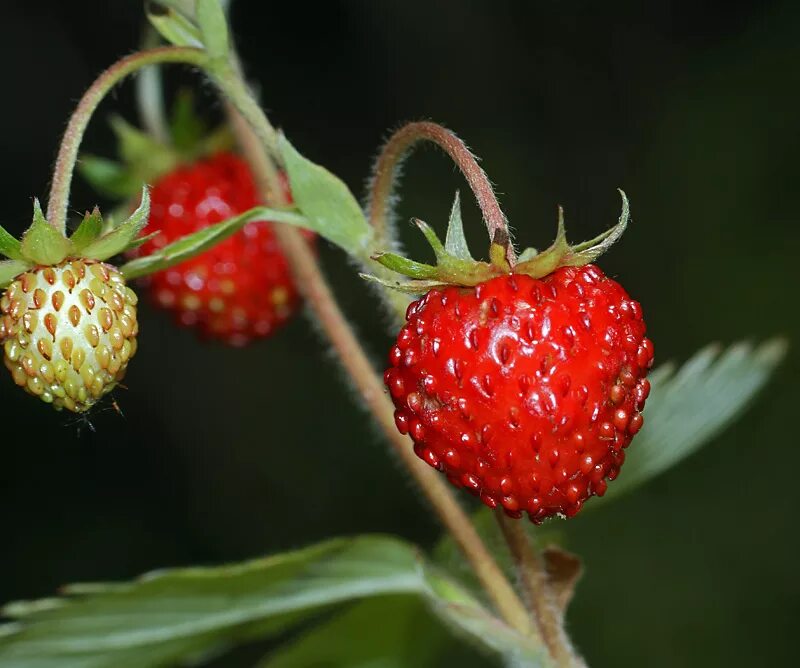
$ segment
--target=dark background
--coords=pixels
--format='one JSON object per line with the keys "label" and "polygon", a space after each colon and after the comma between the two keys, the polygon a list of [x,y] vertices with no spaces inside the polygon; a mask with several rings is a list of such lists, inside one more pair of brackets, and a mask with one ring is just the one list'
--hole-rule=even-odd
{"label": "dark background", "polygon": [[[684,359],[707,342],[785,335],[794,343],[789,360],[747,415],[705,450],[625,501],[567,523],[569,546],[584,557],[587,570],[570,613],[571,631],[592,666],[786,666],[795,660],[800,582],[797,571],[796,483],[800,454],[795,414],[798,362],[797,255],[800,244],[800,194],[798,190],[800,13],[795,2],[706,3],[654,2],[440,2],[430,1],[285,3],[237,0],[232,14],[241,53],[273,117],[304,153],[337,173],[359,194],[381,138],[403,121],[427,118],[447,123],[482,157],[521,243],[543,247],[554,236],[556,203],[564,204],[573,239],[592,237],[617,219],[619,185],[632,199],[633,225],[600,264],[643,303],[659,361]],[[64,582],[126,578],[155,567],[236,560],[349,532],[393,532],[430,546],[439,530],[344,385],[339,370],[306,319],[299,318],[273,338],[243,351],[203,344],[158,313],[142,308],[140,351],[128,374],[129,391],[117,394],[125,419],[108,410],[92,414],[95,430],[24,395],[8,379],[0,384],[4,424],[0,473],[0,600],[49,595]],[[30,220],[31,196],[45,197],[57,143],[75,101],[101,69],[136,47],[142,18],[138,1],[3,2],[2,13],[2,225],[19,234]],[[441,230],[458,180],[445,158],[425,150],[410,160],[400,217],[420,216]],[[325,247],[321,256],[338,294],[378,364],[390,343],[374,301],[338,251]],[[110,155],[114,145],[103,118],[114,109],[131,109],[130,85],[104,106],[86,141],[92,151]],[[80,182],[71,201],[82,212],[98,199]],[[464,215],[475,240],[480,239],[480,219],[471,203]],[[412,251],[423,252],[412,231],[403,231]]]}

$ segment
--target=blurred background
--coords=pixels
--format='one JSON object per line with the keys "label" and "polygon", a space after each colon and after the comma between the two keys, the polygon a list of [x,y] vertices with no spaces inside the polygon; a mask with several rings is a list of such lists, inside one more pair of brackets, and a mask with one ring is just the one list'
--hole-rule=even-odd
{"label": "blurred background", "polygon": [[[618,186],[631,198],[633,225],[600,264],[642,302],[659,361],[682,361],[707,342],[787,336],[793,345],[787,363],[742,420],[697,455],[618,504],[565,523],[568,547],[583,556],[587,570],[568,617],[575,641],[592,666],[785,666],[796,660],[795,628],[800,618],[800,579],[796,564],[796,479],[800,458],[794,412],[798,399],[800,316],[796,265],[800,226],[797,156],[800,152],[800,6],[793,2],[707,3],[442,1],[287,3],[235,0],[232,17],[242,56],[272,116],[306,155],[340,175],[359,196],[378,145],[389,130],[408,120],[433,119],[457,131],[481,157],[522,244],[543,247],[554,237],[556,204],[564,204],[572,239],[592,238],[619,216]],[[64,582],[128,578],[156,567],[220,563],[299,546],[339,534],[393,532],[430,547],[440,530],[343,383],[342,374],[306,319],[300,317],[273,338],[240,351],[202,343],[147,306],[142,309],[140,351],[117,398],[126,416],[102,409],[91,416],[94,432],[82,421],[49,410],[4,380],[0,385],[5,425],[0,473],[0,600],[47,596]],[[103,67],[137,47],[143,20],[139,1],[39,0],[34,3],[4,3],[0,53],[4,67],[2,224],[16,235],[30,222],[32,196],[45,198],[57,142],[77,99]],[[455,188],[466,189],[442,155],[425,149],[410,160],[402,189],[401,221],[418,215],[442,231]],[[320,256],[343,304],[379,366],[391,339],[373,298],[335,248],[323,247]],[[87,149],[108,156],[115,150],[105,117],[121,109],[134,121],[130,84],[104,105],[87,138]],[[475,251],[484,245],[478,211],[470,202],[464,214]],[[71,200],[76,211],[90,208],[98,198],[79,180]],[[218,666],[250,665],[246,650],[217,661]],[[410,227],[402,232],[412,253],[426,252]],[[195,81],[191,75],[171,73],[170,82]],[[209,97],[208,114],[220,112]]]}

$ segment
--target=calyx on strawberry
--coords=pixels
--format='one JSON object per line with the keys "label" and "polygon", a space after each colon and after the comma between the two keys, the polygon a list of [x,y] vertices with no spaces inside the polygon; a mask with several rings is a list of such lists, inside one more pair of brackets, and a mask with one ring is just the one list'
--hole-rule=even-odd
{"label": "calyx on strawberry", "polygon": [[595,240],[574,246],[567,245],[561,210],[555,244],[542,253],[526,250],[512,267],[508,262],[510,241],[496,238],[490,249],[491,263],[473,261],[466,247],[457,199],[444,246],[426,224],[418,222],[437,255],[437,266],[413,262],[394,254],[378,254],[375,260],[414,279],[385,285],[423,296],[409,306],[405,322],[389,355],[390,366],[384,377],[395,407],[398,430],[411,435],[417,456],[444,473],[454,485],[468,489],[490,507],[501,506],[509,516],[520,517],[525,511],[536,524],[553,515],[574,516],[590,496],[603,494],[622,466],[626,448],[643,424],[642,411],[650,389],[646,376],[653,361],[653,345],[646,337],[641,307],[626,291],[591,262],[622,234],[628,219],[628,204],[623,192],[623,211],[619,223]]}
{"label": "calyx on strawberry", "polygon": [[[195,118],[185,97],[179,97],[172,129],[172,142],[164,144],[118,119],[114,122],[125,166],[92,156],[82,160],[82,172],[98,189],[120,196],[132,196],[134,184],[144,180],[153,184],[151,212],[146,231],[154,237],[131,255],[136,257],[157,251],[175,240],[258,206],[262,202],[255,179],[246,162],[227,148],[230,142],[225,129],[203,138],[203,126]],[[275,238],[273,224],[267,221],[250,221],[243,229],[207,251],[166,271],[156,272],[146,283],[151,297],[156,305],[173,313],[179,324],[196,328],[203,335],[237,345],[268,336],[286,322],[297,309],[300,299],[286,259]]]}
{"label": "calyx on strawberry", "polygon": [[138,328],[135,293],[126,285],[123,275],[106,260],[141,243],[137,237],[147,220],[149,200],[145,189],[140,207],[122,224],[103,234],[103,222],[98,210],[87,214],[72,236],[68,238],[46,221],[38,202],[34,202],[33,222],[20,242],[0,227],[0,252],[10,259],[0,262],[0,287],[7,287],[0,301],[0,343],[3,347],[4,361],[16,384],[58,409],[83,412],[115,387],[123,377],[128,363],[135,353]]}

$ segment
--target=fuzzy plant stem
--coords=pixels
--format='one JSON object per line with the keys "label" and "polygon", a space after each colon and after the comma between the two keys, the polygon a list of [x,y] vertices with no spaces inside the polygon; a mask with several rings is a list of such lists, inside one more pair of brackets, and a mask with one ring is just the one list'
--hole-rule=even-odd
{"label": "fuzzy plant stem", "polygon": [[[505,257],[513,268],[515,257],[509,238],[507,224],[489,180],[472,153],[456,135],[442,126],[431,122],[414,122],[406,125],[392,135],[383,148],[376,163],[367,208],[369,218],[376,231],[377,238],[388,241],[389,235],[391,209],[397,177],[403,160],[411,149],[421,141],[430,141],[441,147],[457,165],[470,185],[481,209],[491,240],[508,240]],[[575,655],[564,630],[561,616],[554,604],[552,592],[542,559],[533,546],[519,521],[508,518],[502,510],[498,509],[496,517],[513,558],[539,631],[551,654],[560,666],[578,666],[583,664]]]}
{"label": "fuzzy plant stem", "polygon": [[70,188],[80,145],[89,122],[96,108],[111,89],[130,74],[146,66],[163,63],[182,63],[200,67],[205,65],[207,57],[203,50],[189,47],[162,47],[135,53],[121,59],[102,73],[84,94],[69,121],[61,143],[54,170],[47,210],[47,218],[50,224],[62,233],[66,232],[66,223]]}
{"label": "fuzzy plant stem", "polygon": [[[414,456],[409,438],[398,433],[394,423],[393,407],[378,376],[338,304],[317,263],[314,253],[298,230],[284,225],[275,225],[276,235],[287,257],[297,285],[339,357],[360,396],[389,440],[395,453],[405,466],[467,558],[491,600],[507,623],[522,634],[539,636],[525,607],[452,493],[437,473]],[[232,125],[255,172],[270,194],[266,164],[272,162],[269,148],[262,138],[274,136],[274,131],[259,107],[259,119],[254,126],[252,116],[246,116],[247,125],[234,121]],[[239,97],[244,87],[212,76],[219,83],[223,93],[243,116],[250,106]],[[277,206],[286,204],[285,195],[279,190],[279,200],[266,203]]]}
{"label": "fuzzy plant stem", "polygon": [[524,527],[519,520],[509,518],[501,507],[495,511],[497,520],[513,558],[520,583],[524,591],[527,602],[533,612],[541,636],[551,655],[559,668],[585,668],[585,663],[575,652],[564,629],[562,615],[555,601],[544,561],[533,545]]}
{"label": "fuzzy plant stem", "polygon": [[491,183],[475,157],[463,141],[447,128],[432,122],[410,122],[396,131],[384,145],[374,167],[367,207],[368,218],[376,231],[376,238],[380,241],[390,241],[390,220],[394,189],[403,162],[409,151],[422,141],[428,141],[437,145],[448,154],[463,174],[473,192],[482,213],[491,241],[503,247],[507,261],[512,268],[517,260],[510,235],[507,220],[500,207]]}

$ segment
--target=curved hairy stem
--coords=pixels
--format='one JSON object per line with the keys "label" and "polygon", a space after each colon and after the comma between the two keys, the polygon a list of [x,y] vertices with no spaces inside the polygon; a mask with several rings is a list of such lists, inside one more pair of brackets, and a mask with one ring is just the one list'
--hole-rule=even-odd
{"label": "curved hairy stem", "polygon": [[[393,449],[426,497],[442,522],[462,550],[498,611],[510,626],[527,635],[538,634],[523,604],[447,485],[438,474],[414,455],[410,439],[400,434],[394,423],[393,406],[385,391],[382,380],[376,373],[350,325],[340,309],[318,265],[314,254],[298,230],[285,225],[276,225],[276,234],[289,261],[296,283],[332,345],[360,396],[390,442]],[[268,196],[274,196],[268,182],[269,146],[261,138],[274,136],[274,131],[260,108],[256,126],[251,128],[253,116],[247,115],[248,126],[234,121],[233,126],[252,166],[266,188]],[[238,96],[247,88],[226,81],[221,88],[242,115],[252,108]],[[266,202],[272,205],[286,204],[285,195],[280,191],[276,200]]]}
{"label": "curved hairy stem", "polygon": [[47,210],[47,219],[58,231],[65,232],[70,187],[80,145],[89,122],[95,110],[109,91],[127,76],[145,66],[162,63],[182,63],[202,67],[206,61],[205,52],[199,49],[188,47],[162,47],[132,54],[118,61],[102,73],[84,94],[69,121],[60,146],[54,170]]}
{"label": "curved hairy stem", "polygon": [[506,259],[511,267],[515,265],[516,255],[510,237],[507,220],[500,207],[490,181],[470,150],[453,132],[438,124],[430,122],[411,122],[396,131],[385,144],[374,167],[367,208],[369,219],[376,231],[376,239],[391,243],[390,219],[393,191],[403,160],[414,146],[423,141],[430,141],[443,149],[459,168],[470,186],[481,210],[491,241],[505,248]]}

